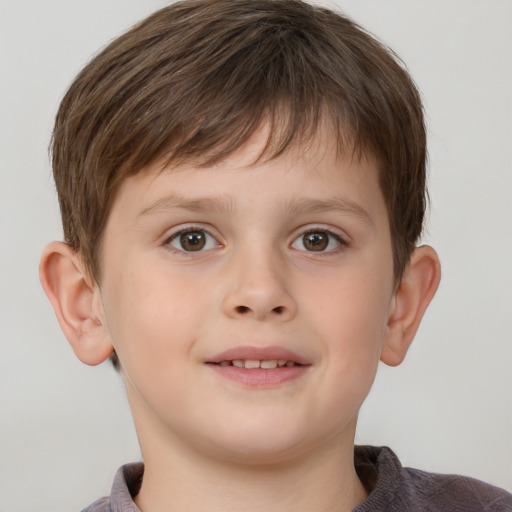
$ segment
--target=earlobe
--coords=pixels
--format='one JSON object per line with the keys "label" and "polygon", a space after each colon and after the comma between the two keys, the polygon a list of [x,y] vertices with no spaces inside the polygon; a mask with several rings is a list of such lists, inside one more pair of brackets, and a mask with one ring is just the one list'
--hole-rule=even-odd
{"label": "earlobe", "polygon": [[393,297],[386,332],[385,340],[381,354],[381,361],[390,366],[397,366],[402,362],[416,333],[422,318],[439,285],[441,274],[439,258],[434,250],[428,246],[422,246],[415,249],[401,282]]}
{"label": "earlobe", "polygon": [[61,242],[53,242],[46,247],[41,258],[39,273],[42,286],[52,305],[60,325],[77,356],[84,364],[95,365],[99,364],[108,358],[113,350],[112,344],[102,316],[101,303],[98,286],[90,282],[80,259],[70,246]]}

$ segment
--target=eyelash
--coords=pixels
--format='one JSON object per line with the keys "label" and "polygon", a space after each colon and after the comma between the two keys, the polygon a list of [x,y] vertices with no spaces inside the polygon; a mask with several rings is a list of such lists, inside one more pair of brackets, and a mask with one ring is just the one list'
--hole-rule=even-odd
{"label": "eyelash", "polygon": [[[203,227],[191,225],[183,228],[167,237],[165,241],[164,240],[164,245],[171,251],[182,255],[191,256],[195,253],[200,253],[205,251],[203,250],[210,250],[214,247],[210,247],[206,249],[201,248],[197,251],[189,251],[175,247],[171,245],[173,241],[177,240],[183,235],[187,233],[201,233],[205,234],[216,242],[216,247],[220,247],[221,245],[213,235],[207,230]],[[209,243],[206,239],[205,244]]]}
{"label": "eyelash", "polygon": [[[320,227],[314,227],[302,231],[295,237],[291,246],[294,249],[299,251],[317,255],[318,256],[325,256],[338,253],[345,248],[348,244],[342,236],[328,229]],[[167,248],[173,252],[183,255],[191,256],[195,253],[200,253],[222,246],[215,237],[207,230],[199,226],[190,225],[185,227],[174,233],[165,239],[164,244]],[[171,243],[187,233],[201,233],[206,234],[205,246],[208,244],[208,237],[215,241],[216,247],[201,247],[196,251],[175,247]],[[328,236],[327,247],[331,244],[333,240],[336,242],[337,246],[328,250],[319,250],[319,251],[303,249],[293,246],[299,242],[304,248],[304,237],[309,234],[313,235],[322,233]]]}
{"label": "eyelash", "polygon": [[[318,256],[327,256],[337,254],[347,246],[348,244],[342,236],[332,231],[332,230],[320,227],[314,227],[303,231],[295,238],[291,246],[292,248]],[[304,249],[300,249],[293,246],[298,242],[304,246],[304,240],[307,235],[314,235],[323,234],[327,235],[327,245],[326,249],[330,246],[333,241],[337,244],[336,247],[326,250],[321,250],[317,251]]]}

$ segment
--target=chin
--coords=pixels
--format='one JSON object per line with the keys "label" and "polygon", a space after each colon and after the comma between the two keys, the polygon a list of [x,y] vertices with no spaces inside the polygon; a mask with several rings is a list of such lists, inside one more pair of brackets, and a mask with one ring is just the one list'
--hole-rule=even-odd
{"label": "chin", "polygon": [[236,430],[231,430],[224,432],[215,439],[211,439],[211,445],[215,446],[213,455],[219,458],[248,465],[257,464],[261,465],[281,463],[295,458],[308,451],[308,447],[314,443],[304,437],[304,433],[297,432],[295,428],[288,428],[284,425],[278,428],[274,422],[262,428],[262,425],[237,425]]}

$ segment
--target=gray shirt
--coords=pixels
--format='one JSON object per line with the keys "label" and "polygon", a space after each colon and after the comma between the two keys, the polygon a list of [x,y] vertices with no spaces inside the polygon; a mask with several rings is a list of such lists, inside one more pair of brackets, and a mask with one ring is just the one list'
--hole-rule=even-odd
{"label": "gray shirt", "polygon": [[[355,508],[352,512],[508,512],[512,512],[512,494],[498,488],[468,477],[436,474],[408,468],[403,468],[395,454],[389,448],[383,447],[356,446],[355,451],[355,468],[369,494],[366,500]],[[110,497],[101,498],[81,512],[141,512],[132,499],[139,492],[143,477],[144,467],[142,463],[123,465],[116,473]]]}

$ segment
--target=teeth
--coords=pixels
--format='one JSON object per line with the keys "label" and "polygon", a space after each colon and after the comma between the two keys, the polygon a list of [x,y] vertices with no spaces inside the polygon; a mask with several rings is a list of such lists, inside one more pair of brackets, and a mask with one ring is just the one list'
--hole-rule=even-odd
{"label": "teeth", "polygon": [[259,368],[266,369],[272,369],[286,367],[291,367],[296,365],[296,363],[292,361],[280,360],[266,360],[262,361],[256,360],[234,360],[230,361],[221,361],[219,366],[228,366],[232,365],[236,367],[250,369],[255,369]]}

